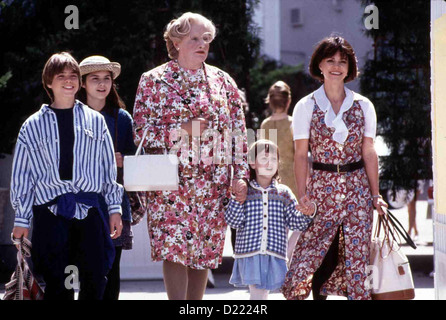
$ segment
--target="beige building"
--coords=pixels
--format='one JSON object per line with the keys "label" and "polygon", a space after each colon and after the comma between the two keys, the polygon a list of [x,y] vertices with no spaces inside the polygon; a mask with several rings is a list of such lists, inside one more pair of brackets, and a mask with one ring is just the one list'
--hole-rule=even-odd
{"label": "beige building", "polygon": [[432,70],[431,74],[432,108],[432,137],[434,192],[434,213],[433,217],[434,231],[434,264],[435,274],[434,279],[436,299],[446,300],[446,198],[442,195],[446,194],[446,186],[442,182],[446,181],[446,168],[443,161],[446,159],[446,90],[446,63],[446,2],[441,0],[431,0],[431,66]]}
{"label": "beige building", "polygon": [[[261,52],[287,65],[295,65],[303,63],[306,71],[316,43],[332,33],[336,33],[345,38],[354,47],[358,60],[360,72],[373,48],[373,40],[365,35],[364,8],[359,0],[261,0],[257,8],[254,21],[261,29],[260,36],[262,40]],[[348,84],[349,89],[360,92],[358,79]]]}

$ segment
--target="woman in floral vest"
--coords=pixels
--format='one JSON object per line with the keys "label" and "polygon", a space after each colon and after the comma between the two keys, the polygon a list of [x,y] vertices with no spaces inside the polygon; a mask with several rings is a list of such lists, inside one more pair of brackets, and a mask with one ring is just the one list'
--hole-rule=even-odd
{"label": "woman in floral vest", "polygon": [[[373,104],[366,98],[348,89],[344,84],[355,79],[357,75],[357,60],[353,49],[350,44],[341,37],[332,36],[322,40],[317,46],[312,56],[309,67],[311,75],[323,83],[321,87],[298,102],[293,113],[293,129],[295,148],[295,172],[299,204],[303,213],[311,209],[311,202],[316,202],[319,212],[312,225],[302,234],[297,243],[282,291],[286,299],[305,299],[312,289],[314,299],[323,299],[328,295],[341,295],[353,299],[371,299],[370,290],[365,286],[371,236],[373,215],[373,208],[383,215],[382,206],[387,206],[379,194],[378,167],[378,159],[374,146],[374,140],[376,133],[376,116]],[[310,179],[307,185],[308,152],[310,149],[313,161]]]}

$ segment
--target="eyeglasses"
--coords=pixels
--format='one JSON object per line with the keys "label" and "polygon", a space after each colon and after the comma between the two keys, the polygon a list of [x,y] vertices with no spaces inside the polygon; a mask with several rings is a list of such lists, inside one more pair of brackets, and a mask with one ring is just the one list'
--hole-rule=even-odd
{"label": "eyeglasses", "polygon": [[190,36],[190,39],[194,41],[198,41],[200,38],[204,41],[203,42],[207,44],[212,42],[213,41],[213,37],[211,33],[209,32],[205,32],[201,37],[195,36]]}

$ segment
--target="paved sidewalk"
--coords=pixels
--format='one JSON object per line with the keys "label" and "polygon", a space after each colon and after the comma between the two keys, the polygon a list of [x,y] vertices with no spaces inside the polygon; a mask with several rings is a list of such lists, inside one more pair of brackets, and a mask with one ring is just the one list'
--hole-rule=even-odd
{"label": "paved sidewalk", "polygon": [[[415,250],[407,246],[403,246],[403,250],[408,257],[411,265],[416,290],[415,300],[435,300],[434,279],[428,275],[432,271],[433,265],[433,249],[432,245],[433,237],[432,219],[427,219],[426,216],[428,205],[426,201],[417,201],[417,221],[420,234],[419,239],[418,248]],[[225,256],[226,266],[223,265],[220,270],[214,273],[216,288],[208,288],[205,293],[204,300],[244,301],[249,300],[249,293],[247,289],[243,288],[236,288],[229,284],[232,249],[229,240],[225,246]],[[167,300],[167,296],[162,279],[155,280],[121,281],[121,289],[120,300]],[[407,207],[396,210],[392,210],[404,227],[407,227]],[[284,300],[283,295],[277,291],[269,294],[269,300]],[[0,300],[4,294],[4,284],[0,284]],[[328,300],[343,300],[346,298],[329,296]],[[308,300],[312,300],[311,293]]]}
{"label": "paved sidewalk", "polygon": [[[417,216],[416,218],[419,231],[419,238],[417,242],[418,248],[415,250],[408,246],[403,246],[402,249],[409,259],[411,266],[415,288],[415,300],[435,300],[434,279],[429,275],[433,269],[433,232],[432,219],[427,217],[428,207],[427,201],[422,200],[417,202]],[[216,288],[207,288],[205,293],[204,300],[214,300],[237,301],[249,300],[249,293],[247,289],[243,288],[236,288],[229,284],[232,250],[230,240],[225,243],[224,257],[224,264],[214,274]],[[136,281],[123,281],[121,284],[121,289],[120,300],[167,300],[167,296],[162,279],[158,280]],[[399,209],[391,209],[392,212],[406,229],[408,225],[408,219],[407,206]],[[269,295],[269,300],[285,300],[283,296],[280,292],[274,292]],[[345,300],[344,297],[329,296],[328,300]],[[312,300],[311,293],[308,300]],[[229,233],[226,240],[230,239]]]}
{"label": "paved sidewalk", "polygon": [[[121,281],[121,287],[120,300],[167,300],[167,295],[162,280],[143,280],[141,281]],[[243,288],[236,288],[229,284],[229,274],[214,274],[216,288],[207,288],[205,293],[204,300],[244,301],[249,300],[249,293],[247,289]],[[434,300],[435,298],[433,282],[432,278],[425,274],[415,273],[413,275],[416,289],[415,300]],[[269,294],[269,300],[285,300],[282,294],[278,292],[274,292]],[[344,300],[346,298],[330,296],[327,300]],[[4,294],[4,286],[2,285],[0,289],[0,300]],[[311,293],[308,300],[312,300]]]}
{"label": "paved sidewalk", "polygon": [[[167,300],[167,295],[165,291],[164,285],[162,280],[153,280],[149,281],[122,281],[121,288],[120,300]],[[249,293],[247,289],[243,288],[236,288],[229,284],[229,274],[214,274],[216,284],[216,288],[207,288],[205,293],[204,300],[244,301],[249,300]],[[413,276],[416,289],[415,300],[435,300],[433,280],[428,275],[416,273]],[[275,292],[269,294],[269,300],[285,300],[283,296],[280,292]],[[328,300],[344,300],[346,298],[330,296]],[[311,293],[308,300],[312,300]]]}

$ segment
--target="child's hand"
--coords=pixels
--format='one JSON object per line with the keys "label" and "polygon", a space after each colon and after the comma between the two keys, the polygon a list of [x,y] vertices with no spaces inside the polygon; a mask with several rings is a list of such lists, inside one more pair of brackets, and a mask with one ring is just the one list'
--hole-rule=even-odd
{"label": "child's hand", "polygon": [[121,153],[119,152],[115,152],[116,163],[118,168],[122,168],[123,166],[123,157]]}
{"label": "child's hand", "polygon": [[313,201],[312,203],[309,198],[305,195],[299,199],[298,204],[296,208],[303,213],[303,214],[308,216],[313,215],[316,209],[316,205]]}
{"label": "child's hand", "polygon": [[[29,233],[29,229],[24,227],[15,226],[13,229],[12,234],[12,238],[17,239],[22,239],[22,237],[27,238],[28,238]],[[19,249],[19,245],[17,244],[16,243],[16,248]]]}
{"label": "child's hand", "polygon": [[315,203],[313,201],[310,205],[309,209],[308,209],[305,211],[301,211],[304,215],[309,216],[313,216],[316,212],[317,207]]}
{"label": "child's hand", "polygon": [[117,238],[121,235],[122,229],[123,227],[121,218],[121,214],[117,213],[113,213],[115,214],[110,215],[109,221],[110,229],[111,234],[110,235],[112,239],[116,239]]}
{"label": "child's hand", "polygon": [[248,188],[246,181],[242,179],[237,179],[233,181],[232,189],[235,196],[235,200],[243,204],[246,199]]}

